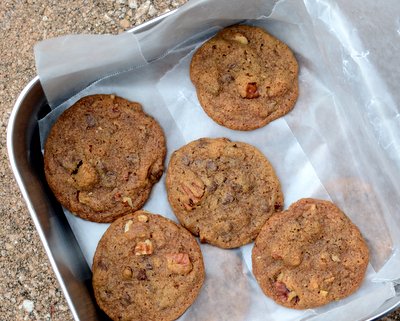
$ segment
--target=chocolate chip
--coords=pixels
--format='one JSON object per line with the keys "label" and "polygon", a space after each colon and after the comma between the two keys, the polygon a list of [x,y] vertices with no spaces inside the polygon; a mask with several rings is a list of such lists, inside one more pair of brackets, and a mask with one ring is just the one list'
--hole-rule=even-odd
{"label": "chocolate chip", "polygon": [[230,74],[228,73],[221,76],[221,81],[224,83],[232,83],[230,82],[234,81],[234,77]]}
{"label": "chocolate chip", "polygon": [[97,262],[97,267],[102,270],[105,271],[109,270],[108,269],[108,266],[101,260],[99,260],[98,264]]}
{"label": "chocolate chip", "polygon": [[188,156],[187,155],[183,155],[181,159],[182,164],[186,166],[190,165],[191,162]]}
{"label": "chocolate chip", "polygon": [[207,187],[207,190],[210,192],[214,192],[217,188],[218,187],[217,183],[213,181],[210,186]]}
{"label": "chocolate chip", "polygon": [[222,200],[222,204],[225,205],[226,205],[234,201],[234,198],[232,194],[228,193],[227,193]]}
{"label": "chocolate chip", "polygon": [[80,160],[79,161],[76,166],[76,167],[72,172],[73,175],[76,175],[77,174],[80,167],[82,166],[83,162],[84,161]]}
{"label": "chocolate chip", "polygon": [[211,160],[208,160],[206,164],[206,166],[207,170],[211,171],[215,171],[217,170],[217,166],[215,162]]}
{"label": "chocolate chip", "polygon": [[151,182],[155,182],[158,181],[160,177],[161,177],[163,172],[163,168],[151,167],[150,171],[148,172],[148,176]]}
{"label": "chocolate chip", "polygon": [[132,302],[131,298],[129,294],[125,292],[122,297],[121,300],[122,305],[126,307],[130,305]]}
{"label": "chocolate chip", "polygon": [[282,210],[282,204],[278,203],[275,203],[274,207],[275,211],[279,211]]}
{"label": "chocolate chip", "polygon": [[127,156],[126,155],[126,160],[127,160],[129,164],[135,167],[139,167],[140,161],[140,159],[138,155],[136,154],[131,154]]}
{"label": "chocolate chip", "polygon": [[110,118],[116,118],[120,116],[121,112],[118,107],[118,104],[114,104],[112,107],[110,115],[109,113]]}
{"label": "chocolate chip", "polygon": [[148,280],[147,276],[146,271],[145,269],[140,269],[137,275],[137,279],[141,281]]}
{"label": "chocolate chip", "polygon": [[234,191],[238,193],[241,193],[243,190],[243,186],[234,182],[233,183],[232,181],[231,186],[233,190]]}
{"label": "chocolate chip", "polygon": [[106,187],[114,187],[116,185],[116,181],[117,177],[116,173],[112,171],[107,171],[102,177],[103,181],[103,185]]}
{"label": "chocolate chip", "polygon": [[92,114],[85,114],[86,124],[87,122],[87,128],[91,128],[95,127],[97,122],[96,121],[96,120]]}

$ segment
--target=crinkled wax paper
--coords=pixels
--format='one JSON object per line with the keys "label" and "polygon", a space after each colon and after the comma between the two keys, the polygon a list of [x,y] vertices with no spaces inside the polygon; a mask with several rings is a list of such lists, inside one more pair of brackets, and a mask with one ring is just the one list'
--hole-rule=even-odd
{"label": "crinkled wax paper", "polygon": [[[316,309],[300,311],[287,309],[276,304],[262,293],[251,272],[251,244],[232,250],[224,250],[205,244],[201,245],[205,262],[207,277],[199,297],[191,308],[182,316],[182,320],[361,320],[375,310],[387,299],[395,295],[393,281],[400,278],[399,237],[399,214],[400,186],[396,178],[400,166],[398,112],[384,80],[369,59],[369,51],[361,40],[351,16],[344,14],[340,5],[323,0],[242,1],[224,0],[215,1],[193,0],[149,30],[115,36],[66,36],[39,43],[35,48],[38,71],[45,92],[53,111],[40,121],[40,130],[43,143],[51,126],[62,111],[84,96],[97,93],[113,93],[142,104],[145,111],[157,119],[165,131],[168,151],[166,165],[172,152],[188,142],[201,137],[224,137],[253,144],[265,154],[274,166],[282,184],[286,208],[301,197],[313,197],[331,200],[338,204],[360,229],[367,240],[371,254],[366,280],[356,293],[345,299]],[[238,22],[260,26],[289,45],[295,54],[300,66],[300,95],[296,106],[292,112],[262,128],[248,132],[233,131],[218,125],[205,114],[198,102],[194,88],[189,79],[189,64],[194,51],[197,47],[223,27]],[[98,242],[108,225],[88,222],[64,211],[89,265]],[[151,196],[143,208],[176,220],[167,201],[164,176],[154,187]]]}

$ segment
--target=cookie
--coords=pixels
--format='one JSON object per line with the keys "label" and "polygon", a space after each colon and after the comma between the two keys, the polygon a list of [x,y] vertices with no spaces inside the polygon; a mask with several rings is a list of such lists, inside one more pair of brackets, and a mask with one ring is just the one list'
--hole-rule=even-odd
{"label": "cookie", "polygon": [[252,263],[254,275],[265,294],[281,305],[296,309],[305,309],[320,306],[347,297],[359,288],[364,278],[368,263],[369,255],[368,247],[359,230],[342,211],[331,202],[313,199],[301,199],[290,206],[288,210],[270,218],[262,229],[256,240],[252,253]]}
{"label": "cookie", "polygon": [[45,174],[48,184],[61,204],[70,211],[84,219],[96,222],[110,222],[128,213],[141,208],[148,198],[153,185],[159,180],[163,172],[166,147],[163,131],[157,122],[151,117],[143,112],[140,104],[112,95],[94,95],[82,98],[60,116],[52,128],[45,144],[44,155]]}
{"label": "cookie", "polygon": [[264,155],[254,147],[248,144],[240,142],[233,142],[226,138],[202,138],[186,145],[173,153],[167,171],[166,184],[169,202],[180,223],[195,235],[200,237],[200,241],[209,243],[222,248],[235,248],[253,241],[268,218],[283,207],[283,195],[280,187],[280,183],[271,165]]}
{"label": "cookie", "polygon": [[205,43],[195,52],[190,65],[190,77],[196,89],[200,104],[208,116],[221,125],[236,130],[251,130],[264,126],[270,122],[288,113],[295,105],[298,95],[298,63],[289,47],[260,28],[243,25],[236,25],[224,29],[211,39]]}
{"label": "cookie", "polygon": [[158,320],[174,320],[184,313],[195,300],[199,293],[205,277],[203,261],[200,248],[195,239],[187,230],[162,216],[143,211],[139,211],[121,218],[112,223],[99,242],[94,256],[92,269],[93,273],[92,281],[96,300],[101,309],[113,320],[135,320],[139,321]]}

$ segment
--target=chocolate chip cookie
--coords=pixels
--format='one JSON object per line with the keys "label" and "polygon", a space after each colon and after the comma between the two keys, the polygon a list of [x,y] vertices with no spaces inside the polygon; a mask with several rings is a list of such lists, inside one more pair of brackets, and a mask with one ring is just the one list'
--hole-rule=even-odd
{"label": "chocolate chip cookie", "polygon": [[56,197],[64,207],[82,218],[96,222],[110,222],[121,216],[141,208],[149,196],[152,187],[160,178],[164,170],[163,164],[166,152],[166,146],[163,131],[157,122],[150,116],[144,113],[139,103],[131,102],[113,95],[94,95],[85,97],[80,100],[62,114],[52,128],[45,144],[44,155],[45,172],[47,181]]}
{"label": "chocolate chip cookie", "polygon": [[112,223],[103,236],[98,245],[93,259],[93,287],[96,300],[101,309],[113,320],[136,320],[140,321],[157,320],[174,320],[184,313],[195,300],[199,293],[205,277],[203,261],[200,248],[195,239],[187,230],[162,216],[143,211],[138,211],[133,214],[126,215]]}
{"label": "chocolate chip cookie", "polygon": [[226,138],[202,138],[186,145],[173,153],[168,167],[166,181],[168,199],[180,223],[195,235],[200,237],[201,242],[206,242],[222,248],[234,248],[248,243],[255,239],[267,219],[283,207],[283,195],[280,187],[280,183],[271,165],[264,155],[254,147],[248,144],[240,142],[233,142]]}
{"label": "chocolate chip cookie", "polygon": [[359,230],[342,211],[331,202],[313,199],[301,199],[290,206],[288,210],[270,218],[262,229],[255,242],[252,254],[253,273],[265,294],[280,304],[289,308],[302,309],[317,307],[348,296],[359,288],[364,278],[369,259],[368,247]]}
{"label": "chocolate chip cookie", "polygon": [[266,32],[261,28],[243,25],[236,25],[224,29],[197,50],[192,59],[190,69],[190,77],[196,89],[199,101],[204,110],[214,121],[226,127],[237,130],[251,130],[261,127],[278,118],[288,113],[294,106],[298,96],[298,64],[292,52],[288,46]]}

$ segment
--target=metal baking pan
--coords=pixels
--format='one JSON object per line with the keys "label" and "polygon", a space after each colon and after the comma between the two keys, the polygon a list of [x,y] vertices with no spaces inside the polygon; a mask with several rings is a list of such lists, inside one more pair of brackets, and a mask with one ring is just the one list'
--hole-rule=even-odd
{"label": "metal baking pan", "polygon": [[[38,125],[37,121],[47,114],[50,110],[38,77],[35,77],[21,92],[12,111],[9,121],[7,132],[7,147],[12,169],[20,189],[56,276],[73,316],[76,321],[109,320],[107,316],[100,310],[95,302],[91,284],[91,271],[74,236],[60,205],[53,196],[45,180],[42,155],[40,145]],[[377,320],[400,306],[400,286],[397,287],[397,296],[387,301],[366,320]],[[174,11],[166,14],[132,29],[130,32],[139,33],[153,27]]]}

